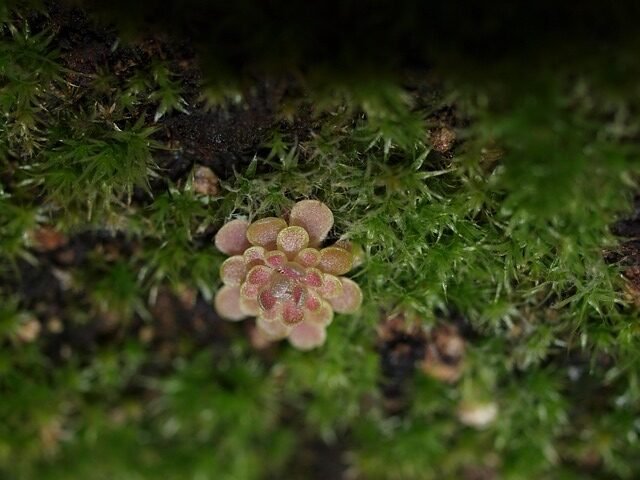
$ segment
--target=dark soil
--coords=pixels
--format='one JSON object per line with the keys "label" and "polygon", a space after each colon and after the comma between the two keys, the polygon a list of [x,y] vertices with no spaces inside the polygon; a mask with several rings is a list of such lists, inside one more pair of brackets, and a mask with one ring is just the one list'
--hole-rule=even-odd
{"label": "dark soil", "polygon": [[378,330],[378,349],[380,356],[381,382],[381,388],[383,396],[383,406],[389,415],[397,415],[403,413],[408,408],[412,381],[418,362],[424,358],[427,345],[427,337],[419,324],[409,321],[400,313],[384,319]]}
{"label": "dark soil", "polygon": [[[315,480],[342,480],[348,478],[347,473],[348,465],[345,457],[347,445],[345,439],[341,438],[329,444],[320,439],[316,438],[304,441],[303,444],[295,458],[295,462],[287,470],[288,478]],[[276,480],[275,476],[272,480]]]}
{"label": "dark soil", "polygon": [[617,248],[610,250],[604,252],[605,261],[612,264],[617,264],[622,267],[623,275],[628,282],[628,289],[632,299],[637,302],[640,301],[640,194],[634,198],[634,212],[630,217],[621,219],[617,221],[610,227],[613,234],[624,239]]}
{"label": "dark soil", "polygon": [[640,238],[640,194],[635,196],[633,201],[634,211],[630,217],[621,219],[614,223],[611,227],[612,233],[617,236],[629,238]]}
{"label": "dark soil", "polygon": [[[17,266],[17,283],[10,278],[0,278],[0,288],[13,290],[24,308],[33,312],[42,327],[39,340],[44,346],[43,351],[53,362],[64,362],[73,358],[77,361],[88,361],[101,345],[119,345],[128,338],[138,338],[154,354],[147,357],[156,365],[168,365],[179,355],[183,356],[202,348],[225,349],[230,336],[242,334],[242,326],[224,321],[218,317],[211,304],[194,290],[186,287],[174,294],[167,288],[161,288],[149,310],[154,322],[148,322],[137,313],[127,319],[112,311],[102,311],[93,306],[90,297],[92,288],[89,284],[81,292],[70,287],[65,280],[75,271],[84,271],[97,268],[95,264],[96,256],[108,265],[135,257],[135,252],[140,249],[142,240],[130,238],[121,232],[85,231],[68,238],[47,227],[32,235],[37,240],[32,253],[38,263],[20,262]],[[86,320],[81,323],[70,321],[78,316],[79,311]]]}
{"label": "dark soil", "polygon": [[168,38],[148,37],[128,42],[122,42],[111,27],[99,24],[91,19],[84,11],[77,8],[66,7],[55,1],[48,1],[47,6],[47,15],[44,19],[36,18],[34,22],[41,23],[41,27],[53,32],[55,45],[60,51],[61,59],[67,68],[75,72],[72,79],[77,86],[89,86],[92,76],[102,70],[114,75],[118,79],[122,81],[131,76],[137,69],[159,61],[168,63],[171,71],[180,75],[184,98],[189,103],[196,103],[200,93],[200,73],[193,50],[187,41],[177,41]]}
{"label": "dark soil", "polygon": [[167,289],[161,289],[151,309],[153,320],[152,324],[143,324],[138,332],[142,340],[149,343],[152,349],[161,353],[168,362],[177,356],[188,353],[180,350],[180,340],[187,339],[196,350],[203,348],[212,348],[216,351],[225,350],[231,336],[242,334],[243,325],[224,321],[217,314],[209,302],[191,288],[185,288],[177,294]]}

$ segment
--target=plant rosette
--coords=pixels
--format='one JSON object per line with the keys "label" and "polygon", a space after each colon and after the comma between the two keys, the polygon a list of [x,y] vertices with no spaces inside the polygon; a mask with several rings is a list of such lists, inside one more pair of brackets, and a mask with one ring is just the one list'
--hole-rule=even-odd
{"label": "plant rosette", "polygon": [[220,275],[224,284],[215,296],[215,307],[220,317],[235,322],[255,315],[257,334],[261,340],[270,342],[286,338],[297,349],[308,350],[321,346],[326,340],[326,329],[333,319],[334,312],[347,314],[357,312],[362,302],[361,288],[352,280],[343,276],[353,268],[358,258],[349,242],[340,242],[322,249],[321,245],[334,223],[333,212],[323,203],[316,200],[304,200],[294,204],[287,222],[284,218],[272,217],[260,219],[250,224],[246,220],[234,219],[222,226],[216,235],[215,244],[220,251],[231,256],[221,264]]}

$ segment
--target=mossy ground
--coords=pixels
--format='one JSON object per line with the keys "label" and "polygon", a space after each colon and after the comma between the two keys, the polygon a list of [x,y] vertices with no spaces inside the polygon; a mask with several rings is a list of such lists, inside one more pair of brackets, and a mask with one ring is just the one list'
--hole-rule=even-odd
{"label": "mossy ground", "polygon": [[[415,72],[400,83],[382,80],[309,93],[293,78],[260,78],[236,95],[208,93],[191,46],[154,37],[128,44],[74,10],[49,5],[48,14],[4,9],[0,43],[0,402],[0,473],[8,479],[184,479],[339,478],[387,479],[498,478],[636,478],[640,473],[640,334],[634,286],[621,273],[633,280],[634,243],[620,249],[608,226],[624,215],[632,217],[640,138],[636,116],[640,103],[637,89],[609,88],[599,69],[539,71],[522,86],[480,80],[472,84],[436,71]],[[335,318],[325,347],[306,354],[282,344],[260,351],[250,341],[251,320],[240,324],[221,321],[210,306],[223,256],[213,248],[212,236],[227,218],[280,215],[301,198],[318,198],[332,207],[336,221],[334,237],[344,234],[364,248],[365,262],[353,275],[366,295],[360,314]],[[439,325],[456,325],[467,343],[459,381],[448,384],[423,375],[409,352],[389,362],[389,344],[379,341],[380,325],[394,312],[402,312],[428,332]],[[465,426],[458,417],[459,404],[497,404],[497,419],[483,430]],[[193,166],[209,166],[220,179],[220,192],[210,197],[194,188]],[[607,61],[608,72],[627,69],[623,53]],[[401,394],[401,408],[389,408],[389,383]],[[410,331],[400,344],[424,348],[424,339],[412,343]]]}

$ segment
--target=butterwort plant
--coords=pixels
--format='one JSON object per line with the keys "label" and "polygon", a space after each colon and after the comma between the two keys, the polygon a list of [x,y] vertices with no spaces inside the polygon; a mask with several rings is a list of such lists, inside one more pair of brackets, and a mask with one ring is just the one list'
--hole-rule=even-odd
{"label": "butterwort plant", "polygon": [[333,320],[334,312],[347,314],[357,312],[362,302],[361,288],[352,280],[343,276],[353,268],[356,256],[351,245],[343,241],[323,248],[322,244],[334,223],[333,212],[323,203],[316,200],[303,200],[294,205],[287,220],[277,217],[264,218],[251,223],[241,219],[234,219],[224,225],[216,234],[215,245],[222,252],[231,256],[221,264],[220,273],[224,285],[217,292],[214,303],[219,316],[235,322],[255,315],[257,332],[262,341],[275,341],[287,338],[292,345],[301,350],[309,350],[323,345],[326,339],[326,329]]}

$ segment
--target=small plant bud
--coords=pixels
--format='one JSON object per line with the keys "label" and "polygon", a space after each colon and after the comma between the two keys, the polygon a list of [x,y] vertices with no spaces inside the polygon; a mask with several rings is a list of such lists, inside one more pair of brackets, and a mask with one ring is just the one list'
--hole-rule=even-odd
{"label": "small plant bud", "polygon": [[220,275],[224,285],[216,294],[215,307],[222,318],[234,321],[251,316],[257,316],[255,328],[251,335],[252,343],[258,348],[263,348],[270,342],[286,337],[296,349],[309,350],[321,346],[326,341],[326,327],[332,322],[334,313],[355,313],[362,303],[362,293],[358,285],[350,279],[340,276],[350,271],[354,264],[353,251],[338,244],[322,249],[318,249],[333,225],[333,214],[324,203],[313,200],[304,200],[294,205],[289,216],[289,222],[277,217],[262,218],[250,224],[240,220],[233,220],[222,227],[214,240],[218,249],[231,256],[221,266]]}

